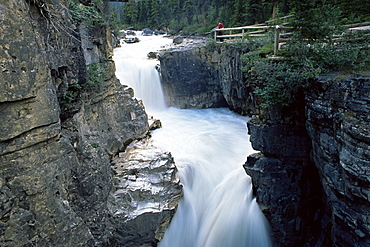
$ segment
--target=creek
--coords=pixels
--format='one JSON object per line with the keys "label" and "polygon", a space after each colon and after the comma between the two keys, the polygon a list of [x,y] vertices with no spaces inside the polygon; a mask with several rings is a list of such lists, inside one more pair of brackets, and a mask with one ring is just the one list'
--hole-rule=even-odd
{"label": "creek", "polygon": [[152,132],[153,145],[171,153],[174,158],[184,193],[177,210],[163,238],[159,243],[159,247],[267,247],[272,246],[268,224],[253,196],[251,179],[245,172],[242,166],[245,162],[248,155],[254,152],[249,141],[246,124],[249,118],[236,114],[225,108],[201,109],[181,109],[166,107],[161,88],[159,75],[155,67],[160,62],[147,59],[147,52],[155,51],[173,41],[162,36],[138,36],[141,41],[137,43],[129,44],[124,43],[114,51],[114,59],[117,69],[116,74],[122,84],[132,87],[135,92],[135,97],[142,99],[148,115],[152,115],[156,119],[160,119],[163,127]]}

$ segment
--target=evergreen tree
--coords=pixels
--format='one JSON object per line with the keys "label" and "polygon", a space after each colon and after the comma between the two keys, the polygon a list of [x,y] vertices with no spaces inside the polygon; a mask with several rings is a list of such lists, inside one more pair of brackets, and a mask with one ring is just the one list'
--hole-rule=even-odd
{"label": "evergreen tree", "polygon": [[129,25],[135,25],[133,24],[137,23],[138,17],[138,10],[135,3],[133,2],[129,2],[125,4],[123,10],[123,14],[122,14],[124,18],[123,18],[126,24],[127,23]]}
{"label": "evergreen tree", "polygon": [[191,0],[184,0],[183,7],[183,11],[182,11],[186,20],[186,23],[187,25],[191,25],[192,23],[193,7],[193,1]]}
{"label": "evergreen tree", "polygon": [[[305,14],[314,9],[319,9],[323,6],[333,6],[341,21],[346,24],[355,21],[365,21],[370,19],[367,13],[370,8],[370,2],[361,0],[313,0],[307,1],[293,0],[203,0],[145,0],[141,1],[130,1],[122,5],[122,24],[133,26],[140,28],[148,27],[153,28],[164,28],[178,31],[186,29],[192,32],[197,28],[210,29],[216,25],[218,20],[222,21],[226,27],[234,27],[261,23],[274,17],[286,15],[293,12],[298,13],[304,12],[307,23],[316,22],[314,16],[315,10],[307,15]],[[314,29],[316,24],[306,26]]]}
{"label": "evergreen tree", "polygon": [[251,0],[247,1],[245,9],[245,24],[250,25],[252,25],[257,23],[261,23],[266,20],[264,19],[266,18],[264,14],[262,2],[262,0]]}
{"label": "evergreen tree", "polygon": [[159,4],[158,0],[152,0],[147,2],[150,2],[150,11],[149,26],[154,28],[157,29],[159,28],[159,16],[160,12],[159,8]]}

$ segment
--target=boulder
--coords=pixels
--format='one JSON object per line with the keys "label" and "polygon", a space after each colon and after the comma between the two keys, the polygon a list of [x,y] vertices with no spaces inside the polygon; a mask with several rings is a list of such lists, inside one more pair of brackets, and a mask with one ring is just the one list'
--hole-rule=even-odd
{"label": "boulder", "polygon": [[158,53],[159,52],[149,52],[147,55],[148,58],[151,59],[157,59]]}
{"label": "boulder", "polygon": [[142,31],[142,35],[145,36],[149,36],[153,35],[153,31],[152,30],[148,28],[144,28]]}
{"label": "boulder", "polygon": [[167,105],[182,108],[198,108],[221,107],[227,106],[233,110],[244,115],[251,114],[255,109],[255,96],[251,93],[254,86],[252,82],[246,84],[241,70],[242,62],[240,59],[240,55],[248,50],[232,46],[222,46],[215,49],[209,49],[204,47],[204,41],[197,39],[190,44],[186,43],[182,49],[175,48],[172,50],[161,53],[159,57],[161,68],[161,80]]}
{"label": "boulder", "polygon": [[182,36],[178,36],[174,38],[173,41],[174,44],[181,44],[183,42],[184,38]]}
{"label": "boulder", "polygon": [[159,30],[155,30],[154,33],[156,35],[163,35],[167,34],[167,32]]}

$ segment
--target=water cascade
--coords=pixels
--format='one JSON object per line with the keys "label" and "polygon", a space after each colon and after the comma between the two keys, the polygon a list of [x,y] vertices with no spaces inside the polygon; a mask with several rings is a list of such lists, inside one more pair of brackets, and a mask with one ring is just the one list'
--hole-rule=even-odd
{"label": "water cascade", "polygon": [[148,52],[158,50],[159,46],[172,41],[162,37],[140,37],[141,42],[134,44],[125,44],[120,48],[116,49],[114,57],[117,69],[117,76],[122,83],[134,88],[136,97],[142,98],[148,112],[161,120],[163,127],[153,132],[153,141],[156,146],[172,153],[179,171],[180,179],[183,185],[184,195],[180,201],[178,208],[164,237],[159,244],[160,247],[267,247],[272,246],[267,223],[252,194],[251,178],[246,174],[242,167],[247,157],[253,150],[248,140],[246,125],[248,118],[236,114],[224,108],[196,110],[169,108],[165,108],[158,75],[155,69],[155,61],[147,60],[146,56]]}
{"label": "water cascade", "polygon": [[[122,43],[122,48],[115,49],[114,54],[114,60],[116,64],[116,76],[120,79],[122,84],[127,85],[134,89],[135,97],[142,99],[148,113],[152,113],[153,111],[164,110],[165,108],[165,104],[159,76],[155,66],[160,63],[156,60],[152,59],[148,59],[147,55],[149,52],[158,50],[162,46],[172,43],[172,40],[163,38],[163,36],[158,37],[156,36],[139,36],[142,41],[134,44],[130,44]],[[140,35],[140,32],[135,32],[139,35]]]}

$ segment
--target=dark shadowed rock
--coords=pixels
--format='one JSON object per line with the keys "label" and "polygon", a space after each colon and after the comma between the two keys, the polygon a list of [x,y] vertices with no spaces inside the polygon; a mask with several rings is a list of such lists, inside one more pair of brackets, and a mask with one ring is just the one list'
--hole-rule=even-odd
{"label": "dark shadowed rock", "polygon": [[307,128],[312,141],[313,150],[312,157],[320,173],[321,180],[327,199],[332,227],[332,238],[335,245],[340,246],[370,246],[370,225],[369,221],[370,203],[370,122],[370,92],[370,78],[358,77],[336,80],[332,77],[319,80],[307,96]]}
{"label": "dark shadowed rock", "polygon": [[182,108],[203,108],[227,106],[235,111],[245,115],[253,113],[255,96],[251,92],[252,84],[244,83],[243,74],[241,70],[242,64],[240,57],[242,50],[236,47],[230,46],[223,46],[213,49],[199,46],[204,46],[204,41],[196,40],[195,46],[189,43],[181,47],[173,48],[174,50],[162,53],[159,58],[161,65],[161,80],[167,105]]}
{"label": "dark shadowed rock", "polygon": [[322,200],[322,193],[317,170],[310,160],[311,142],[304,125],[304,105],[302,97],[301,102],[289,107],[272,107],[268,109],[259,109],[260,115],[256,115],[248,123],[251,143],[254,149],[262,152],[249,156],[244,167],[246,171],[252,178],[255,195],[270,223],[276,246],[302,246],[306,244],[313,245],[319,243],[320,246],[330,243],[329,237],[322,229],[320,221],[324,216]]}
{"label": "dark shadowed rock", "polygon": [[174,44],[181,44],[183,42],[184,38],[182,36],[178,36],[174,38],[173,41]]}
{"label": "dark shadowed rock", "polygon": [[147,55],[148,58],[151,59],[157,59],[158,53],[159,52],[149,52]]}
{"label": "dark shadowed rock", "polygon": [[153,31],[152,30],[148,28],[144,28],[142,31],[142,35],[145,36],[149,36],[153,35]]}

